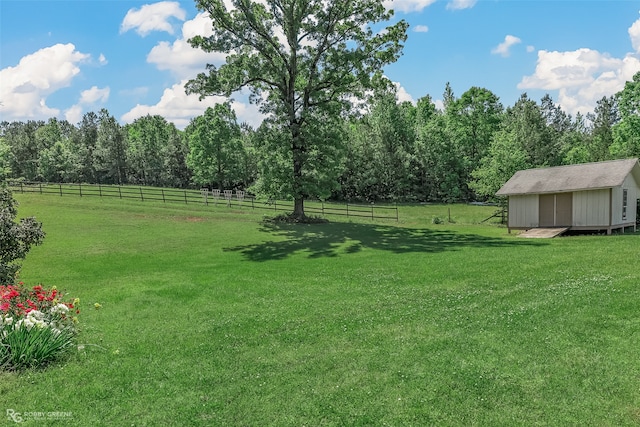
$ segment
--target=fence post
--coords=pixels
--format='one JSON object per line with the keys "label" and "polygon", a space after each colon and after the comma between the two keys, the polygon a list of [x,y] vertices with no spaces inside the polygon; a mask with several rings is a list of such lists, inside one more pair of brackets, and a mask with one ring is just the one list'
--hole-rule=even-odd
{"label": "fence post", "polygon": [[63,195],[62,190],[62,185],[63,184],[59,183],[59,188],[60,196],[61,196]]}
{"label": "fence post", "polygon": [[144,201],[144,195],[143,197],[142,187],[139,187],[140,194],[141,198],[141,201]]}
{"label": "fence post", "polygon": [[101,185],[100,183],[98,184],[99,190],[99,196],[102,197]]}
{"label": "fence post", "polygon": [[323,218],[325,216],[324,201],[321,201],[322,210],[322,214]]}
{"label": "fence post", "polygon": [[41,194],[43,193],[42,188],[42,184],[40,181],[39,186],[40,194]]}
{"label": "fence post", "polygon": [[349,217],[349,205],[347,202],[346,206],[347,218]]}
{"label": "fence post", "polygon": [[79,183],[79,192],[81,198],[82,196],[82,185],[83,184]]}
{"label": "fence post", "polygon": [[163,203],[166,203],[164,189],[161,189],[163,199]]}
{"label": "fence post", "polygon": [[374,217],[374,204],[372,201],[371,208],[371,218],[373,221]]}
{"label": "fence post", "polygon": [[397,202],[395,204],[396,216],[396,220],[398,223],[399,219],[398,210]]}
{"label": "fence post", "polygon": [[251,199],[252,210],[255,210],[254,203],[255,198],[253,196]]}
{"label": "fence post", "polygon": [[119,194],[119,198],[122,199],[121,188],[122,187],[118,186]]}

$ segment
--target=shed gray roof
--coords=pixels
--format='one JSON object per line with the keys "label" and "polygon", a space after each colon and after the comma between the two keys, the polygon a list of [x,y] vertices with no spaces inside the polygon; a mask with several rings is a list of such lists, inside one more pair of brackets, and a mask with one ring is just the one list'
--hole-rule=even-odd
{"label": "shed gray roof", "polygon": [[640,166],[637,159],[618,160],[545,168],[522,170],[515,173],[502,187],[496,194],[500,196],[551,193],[566,192],[610,188],[622,185],[628,174],[632,172],[636,181],[640,186]]}

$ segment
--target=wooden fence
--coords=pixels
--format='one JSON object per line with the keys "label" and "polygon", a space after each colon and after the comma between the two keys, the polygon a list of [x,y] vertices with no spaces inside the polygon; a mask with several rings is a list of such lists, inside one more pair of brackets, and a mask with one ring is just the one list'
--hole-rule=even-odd
{"label": "wooden fence", "polygon": [[[8,184],[12,191],[19,193],[33,193],[66,196],[114,198],[147,201],[159,201],[165,203],[203,204],[207,206],[216,206],[279,212],[293,212],[293,201],[273,200],[263,200],[242,191],[224,190],[211,190],[175,189],[138,186],[126,186],[91,184],[70,184],[15,181],[9,180]],[[307,200],[305,204],[305,212],[309,215],[359,217],[372,219],[388,219],[398,221],[399,217],[397,206],[366,204],[341,204]]]}

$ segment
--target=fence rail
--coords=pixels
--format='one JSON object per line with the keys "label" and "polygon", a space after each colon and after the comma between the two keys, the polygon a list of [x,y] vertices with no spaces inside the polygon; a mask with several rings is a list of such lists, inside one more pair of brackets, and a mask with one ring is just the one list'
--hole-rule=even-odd
{"label": "fence rail", "polygon": [[[222,190],[213,190],[173,189],[138,186],[126,186],[91,184],[68,184],[15,181],[8,180],[8,184],[12,191],[20,193],[33,193],[66,196],[114,198],[147,201],[157,201],[165,203],[203,204],[207,206],[222,206],[256,210],[263,210],[277,212],[291,212],[294,206],[292,201],[272,200],[263,200],[242,191]],[[305,213],[312,215],[318,215],[324,217],[328,215],[377,219],[399,220],[398,210],[397,206],[393,206],[354,204],[340,204],[308,200],[305,204]]]}

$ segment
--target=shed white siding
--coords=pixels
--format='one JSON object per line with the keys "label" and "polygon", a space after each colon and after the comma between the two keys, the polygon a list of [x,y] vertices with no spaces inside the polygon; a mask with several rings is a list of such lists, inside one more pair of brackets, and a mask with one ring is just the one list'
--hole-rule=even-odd
{"label": "shed white siding", "polygon": [[607,227],[609,224],[610,195],[610,189],[603,189],[599,190],[581,191],[574,192],[573,201],[573,225],[577,226],[586,227],[590,226]]}
{"label": "shed white siding", "polygon": [[[613,218],[612,225],[617,225],[626,223],[635,222],[636,216],[636,201],[638,198],[638,187],[632,175],[628,175],[621,186],[612,188]],[[626,218],[623,219],[623,190],[627,190],[627,203]]]}
{"label": "shed white siding", "polygon": [[623,187],[614,187],[612,190],[612,208],[613,212],[612,221],[612,225],[616,225],[626,221],[622,221],[622,201]]}
{"label": "shed white siding", "polygon": [[637,202],[640,197],[640,182],[636,182],[633,175],[629,175],[625,181],[624,188],[628,188],[628,193],[627,222],[637,222]]}
{"label": "shed white siding", "polygon": [[518,196],[513,196],[509,197],[509,227],[520,228],[526,228],[537,227],[539,223],[539,206],[538,195],[522,195]]}

